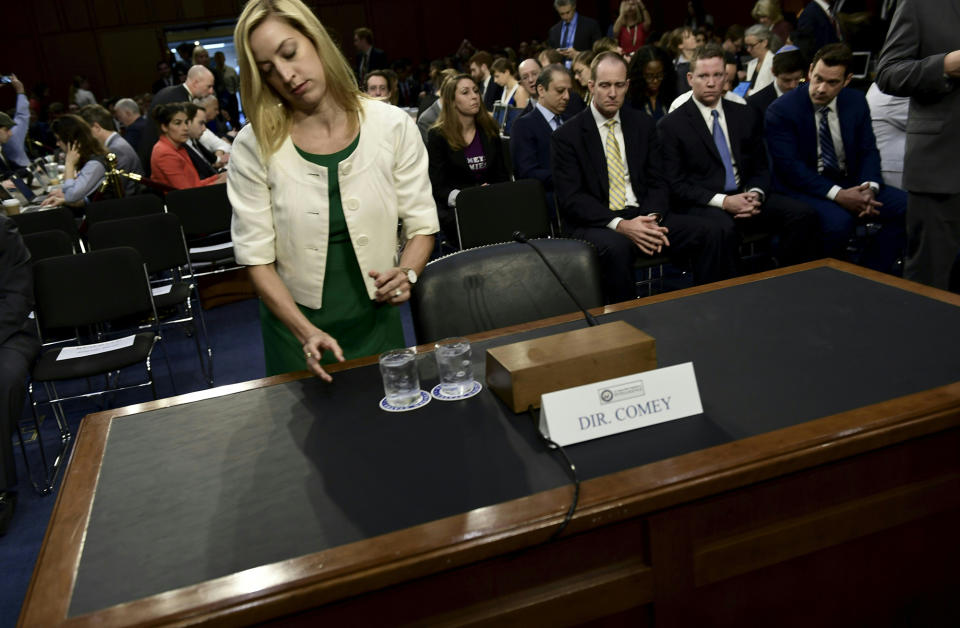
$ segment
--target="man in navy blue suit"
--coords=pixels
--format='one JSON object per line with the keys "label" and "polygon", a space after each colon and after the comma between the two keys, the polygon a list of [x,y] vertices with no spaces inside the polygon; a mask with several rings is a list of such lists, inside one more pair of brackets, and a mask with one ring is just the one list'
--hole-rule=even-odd
{"label": "man in navy blue suit", "polygon": [[817,52],[809,71],[809,83],[781,96],[768,107],[766,119],[766,137],[773,162],[777,185],[788,195],[816,209],[820,216],[826,255],[843,259],[847,243],[859,221],[879,222],[882,228],[869,242],[859,263],[874,269],[889,273],[905,247],[905,225],[906,193],[902,190],[882,184],[879,154],[872,128],[869,108],[863,93],[846,87],[851,79],[852,54],[845,44],[830,44]]}
{"label": "man in navy blue suit", "polygon": [[796,44],[808,59],[817,51],[826,45],[842,41],[841,33],[835,15],[835,8],[836,0],[812,0],[805,7],[798,18],[797,28],[791,36],[791,40]]}
{"label": "man in navy blue suit", "polygon": [[695,282],[702,283],[727,278],[735,274],[739,238],[734,230],[711,220],[669,212],[669,193],[663,178],[659,148],[653,119],[631,107],[622,108],[629,85],[626,62],[618,53],[606,52],[597,56],[591,65],[591,104],[552,134],[551,162],[557,202],[567,233],[594,244],[600,257],[604,294],[608,303],[636,298],[633,263],[640,256],[668,255],[691,261]]}
{"label": "man in navy blue suit", "polygon": [[551,65],[541,71],[536,81],[535,86],[538,98],[530,114],[518,118],[513,126],[510,142],[510,148],[514,171],[515,179],[535,179],[541,182],[546,194],[548,207],[555,212],[553,181],[550,160],[550,138],[552,133],[561,126],[565,119],[564,113],[569,101],[572,82],[566,69],[559,65]]}

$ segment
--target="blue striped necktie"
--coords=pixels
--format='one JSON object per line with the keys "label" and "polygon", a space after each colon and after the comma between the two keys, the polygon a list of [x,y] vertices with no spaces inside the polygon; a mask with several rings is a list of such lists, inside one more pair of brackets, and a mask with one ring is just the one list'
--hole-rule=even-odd
{"label": "blue striped necktie", "polygon": [[728,193],[735,191],[737,187],[731,155],[727,143],[725,135],[719,121],[719,113],[716,109],[712,111],[713,121],[712,133],[714,141],[719,153],[725,169],[725,187],[724,191]]}
{"label": "blue striped necktie", "polygon": [[829,120],[830,108],[825,106],[820,109],[821,117],[819,128],[819,139],[823,169],[838,173],[840,170],[837,156],[832,134],[829,127]]}

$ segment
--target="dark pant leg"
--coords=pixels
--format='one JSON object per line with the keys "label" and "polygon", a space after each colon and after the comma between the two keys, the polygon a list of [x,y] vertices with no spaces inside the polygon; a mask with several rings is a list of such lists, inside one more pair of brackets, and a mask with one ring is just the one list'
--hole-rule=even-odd
{"label": "dark pant leg", "polygon": [[633,268],[636,257],[644,254],[629,238],[611,229],[603,227],[572,228],[571,236],[591,243],[597,250],[600,262],[602,286],[605,302],[614,303],[635,299],[637,295]]}
{"label": "dark pant leg", "polygon": [[20,419],[23,407],[26,379],[30,364],[28,358],[20,352],[7,347],[0,346],[0,491],[11,490],[16,484],[15,461],[13,455],[12,440],[13,430]]}
{"label": "dark pant leg", "polygon": [[668,237],[671,243],[670,252],[671,257],[676,256],[689,260],[692,264],[695,283],[699,284],[712,282],[733,277],[738,274],[739,247],[740,237],[729,214],[719,209],[711,207],[696,207],[687,209],[683,214],[672,212],[666,216],[664,224],[669,230]]}
{"label": "dark pant leg", "polygon": [[[908,241],[908,251],[904,274],[905,278],[946,290],[950,285],[951,278],[950,273],[960,247],[960,194],[925,194],[909,192],[906,226]],[[960,277],[954,277],[955,283]]]}
{"label": "dark pant leg", "polygon": [[876,196],[876,200],[883,204],[878,210],[880,215],[870,218],[870,222],[878,222],[882,227],[868,243],[861,260],[861,265],[883,272],[891,272],[896,261],[903,253],[906,247],[906,236],[905,217],[907,205],[907,196],[904,191],[894,187],[884,186]]}
{"label": "dark pant leg", "polygon": [[821,198],[794,192],[789,192],[787,196],[814,209],[820,219],[821,249],[824,256],[843,260],[847,259],[847,244],[856,227],[856,221],[853,215],[838,204],[826,198]]}
{"label": "dark pant leg", "polygon": [[776,234],[779,238],[777,257],[781,265],[792,265],[817,259],[822,255],[820,229],[820,221],[816,210],[807,204],[780,194],[771,194],[766,198],[759,215],[753,218],[747,219],[745,227],[749,229],[756,229]]}

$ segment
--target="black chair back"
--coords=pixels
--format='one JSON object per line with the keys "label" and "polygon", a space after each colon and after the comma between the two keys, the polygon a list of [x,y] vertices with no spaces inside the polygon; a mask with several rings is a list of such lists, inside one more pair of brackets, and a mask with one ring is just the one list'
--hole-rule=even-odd
{"label": "black chair back", "polygon": [[225,184],[212,185],[169,192],[166,197],[166,203],[168,211],[178,216],[184,231],[188,238],[199,235],[205,235],[222,232],[229,231],[232,218],[232,208],[229,202]]}
{"label": "black chair back", "polygon": [[88,205],[86,209],[86,220],[88,228],[94,224],[108,220],[112,220],[163,213],[163,201],[157,196],[150,194],[141,194],[126,197],[95,202]]}
{"label": "black chair back", "polygon": [[175,214],[161,213],[95,223],[89,227],[88,241],[92,250],[99,250],[122,246],[132,247],[140,253],[150,274],[187,265],[188,259],[179,219]]}
{"label": "black chair back", "polygon": [[50,230],[26,234],[23,238],[24,242],[31,254],[31,261],[35,263],[40,260],[52,257],[72,255],[76,252],[69,236],[62,230]]}
{"label": "black chair back", "polygon": [[[421,343],[513,325],[576,311],[576,306],[537,254],[527,245],[513,242],[460,251],[436,260],[427,265],[412,293],[411,305],[417,340]],[[568,239],[542,239],[535,242],[587,309],[603,305],[599,261],[595,249],[586,242]]]}
{"label": "black chair back", "polygon": [[461,191],[457,198],[456,216],[461,248],[465,249],[485,245],[512,241],[514,231],[520,231],[529,238],[550,236],[549,215],[544,192],[541,183],[536,180],[524,180],[467,188]]}
{"label": "black chair back", "polygon": [[119,247],[76,255],[50,258],[38,261],[34,266],[35,297],[37,318],[43,329],[60,328],[78,328],[135,314],[152,311],[153,305],[144,265],[140,254],[131,247]]}
{"label": "black chair back", "polygon": [[65,232],[70,238],[75,248],[79,246],[79,232],[77,223],[72,210],[68,207],[63,206],[50,209],[26,212],[9,217],[16,223],[21,234],[25,235],[42,231],[59,230]]}

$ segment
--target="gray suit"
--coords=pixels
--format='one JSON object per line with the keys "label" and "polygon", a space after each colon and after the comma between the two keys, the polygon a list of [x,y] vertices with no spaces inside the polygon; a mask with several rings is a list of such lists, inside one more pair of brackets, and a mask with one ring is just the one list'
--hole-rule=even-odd
{"label": "gray suit", "polygon": [[895,13],[879,62],[878,85],[887,94],[911,97],[906,142],[903,185],[910,193],[907,221],[909,243],[905,277],[944,289],[948,286],[951,266],[960,248],[960,179],[957,174],[957,148],[960,144],[960,80],[944,75],[944,56],[960,47],[960,0],[902,0]]}
{"label": "gray suit", "polygon": [[[114,133],[108,139],[106,143],[106,147],[108,151],[114,153],[117,157],[117,164],[120,169],[129,173],[144,174],[141,161],[133,147],[122,137],[118,134]],[[125,195],[135,194],[138,186],[137,182],[131,179],[124,178]]]}

